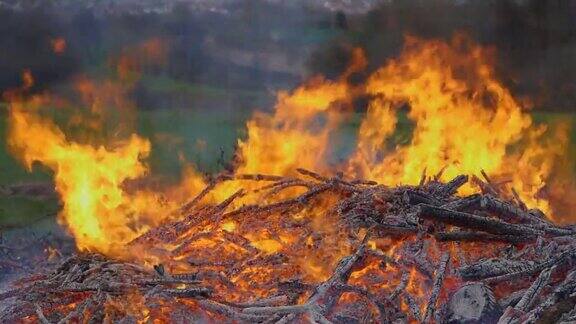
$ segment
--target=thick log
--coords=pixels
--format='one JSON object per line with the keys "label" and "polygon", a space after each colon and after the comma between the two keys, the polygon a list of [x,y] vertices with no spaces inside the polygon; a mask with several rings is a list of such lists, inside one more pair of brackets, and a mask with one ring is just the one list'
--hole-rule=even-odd
{"label": "thick log", "polygon": [[479,262],[462,267],[458,271],[461,277],[466,280],[476,280],[500,276],[508,274],[512,272],[517,272],[526,271],[532,269],[535,263],[531,261],[522,261],[498,258],[490,258]]}
{"label": "thick log", "polygon": [[488,283],[497,283],[505,281],[508,281],[528,276],[533,275],[547,268],[550,268],[556,265],[560,265],[574,258],[576,251],[569,250],[563,252],[557,256],[545,261],[528,267],[517,271],[511,271],[505,274],[485,279],[484,281]]}
{"label": "thick log", "polygon": [[201,308],[213,313],[223,316],[230,319],[234,321],[241,320],[251,322],[259,322],[263,321],[266,317],[261,315],[249,314],[244,313],[233,307],[219,303],[215,301],[206,299],[201,299],[197,301],[197,302]]}
{"label": "thick log", "polygon": [[396,287],[392,293],[390,294],[389,299],[393,301],[406,289],[410,277],[409,273],[406,272],[402,274],[402,275],[400,283]]}
{"label": "thick log", "polygon": [[217,183],[213,182],[209,184],[199,193],[191,200],[183,205],[180,210],[181,213],[184,214],[188,212],[195,206],[206,196],[213,190]]}
{"label": "thick log", "polygon": [[507,223],[496,219],[489,218],[478,216],[472,214],[461,212],[446,209],[429,205],[423,204],[419,206],[419,209],[417,215],[419,218],[438,221],[448,224],[466,228],[479,230],[494,234],[509,235],[536,236],[540,232],[532,228],[520,225]]}
{"label": "thick log", "polygon": [[40,305],[36,304],[35,303],[35,307],[38,320],[43,324],[52,324],[45,316],[42,309]]}
{"label": "thick log", "polygon": [[514,306],[521,300],[525,293],[527,289],[523,289],[516,291],[505,297],[501,298],[498,302],[501,308],[503,309],[507,309],[508,307],[512,307]]}
{"label": "thick log", "polygon": [[542,220],[537,219],[526,211],[510,203],[501,200],[490,195],[486,195],[481,198],[480,207],[483,209],[493,212],[497,214],[501,217],[508,221],[517,221],[523,223],[531,223]]}
{"label": "thick log", "polygon": [[462,211],[468,209],[473,209],[478,206],[479,206],[482,196],[479,194],[472,194],[472,195],[456,199],[456,200],[446,203],[441,206],[443,208],[452,210],[457,211]]}
{"label": "thick log", "polygon": [[212,291],[212,289],[205,287],[190,287],[192,288],[176,289],[164,289],[162,292],[172,296],[181,298],[200,297],[207,297],[211,295]]}
{"label": "thick log", "polygon": [[487,195],[481,198],[480,207],[494,213],[510,221],[516,221],[521,223],[530,224],[535,228],[544,232],[550,235],[556,236],[573,235],[576,233],[572,230],[558,227],[539,215],[536,210],[526,211],[519,207],[489,195]]}
{"label": "thick log", "polygon": [[322,182],[326,182],[330,180],[330,179],[319,174],[315,172],[302,168],[297,168],[296,171],[301,174],[312,178],[318,181]]}
{"label": "thick log", "polygon": [[468,242],[483,242],[485,243],[498,242],[516,244],[526,243],[535,241],[536,237],[532,235],[528,236],[508,235],[498,235],[481,232],[459,231],[451,231],[449,232],[443,232],[435,233],[434,236],[437,240],[443,242],[447,241]]}

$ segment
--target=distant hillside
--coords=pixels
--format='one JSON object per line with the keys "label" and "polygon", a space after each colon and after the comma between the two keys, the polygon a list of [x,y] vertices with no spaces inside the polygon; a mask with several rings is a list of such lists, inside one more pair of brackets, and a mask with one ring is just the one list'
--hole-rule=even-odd
{"label": "distant hillside", "polygon": [[216,12],[225,13],[233,11],[240,5],[248,3],[266,3],[291,7],[303,7],[321,10],[336,11],[341,11],[352,14],[357,13],[365,13],[382,1],[380,0],[356,0],[352,1],[342,0],[292,0],[288,1],[280,0],[1,0],[0,7],[9,8],[15,10],[27,10],[43,6],[52,6],[68,10],[81,9],[92,9],[100,13],[115,14],[122,14],[129,13],[133,14],[150,13],[164,13],[172,11],[175,6],[184,6],[196,12]]}

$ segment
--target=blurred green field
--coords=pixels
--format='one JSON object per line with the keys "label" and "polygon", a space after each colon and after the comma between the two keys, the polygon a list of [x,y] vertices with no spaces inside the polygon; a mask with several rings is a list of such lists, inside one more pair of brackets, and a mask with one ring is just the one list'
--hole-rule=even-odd
{"label": "blurred green field", "polygon": [[[252,115],[250,110],[240,110],[233,113],[218,110],[163,109],[159,110],[146,110],[138,113],[137,122],[137,132],[142,136],[150,139],[153,146],[151,155],[148,162],[154,175],[162,175],[161,181],[170,183],[178,180],[184,161],[194,163],[202,172],[216,172],[224,167],[224,164],[231,160],[237,138],[245,138],[245,121]],[[3,136],[3,143],[0,149],[0,228],[18,226],[36,221],[44,216],[54,215],[58,209],[58,203],[55,198],[37,197],[26,195],[11,194],[9,188],[14,185],[33,183],[50,183],[50,172],[39,165],[30,174],[9,154],[5,141],[7,129],[6,119],[7,111],[5,106],[0,106],[0,132]],[[341,159],[353,150],[357,130],[363,114],[357,113],[333,136],[334,149],[333,158],[336,160]],[[576,115],[554,113],[538,112],[533,114],[535,122],[552,123],[565,120],[576,126]],[[398,130],[394,136],[392,143],[407,143],[410,139],[411,123],[402,113],[398,125]],[[576,131],[573,127],[571,135],[570,152],[576,152]]]}

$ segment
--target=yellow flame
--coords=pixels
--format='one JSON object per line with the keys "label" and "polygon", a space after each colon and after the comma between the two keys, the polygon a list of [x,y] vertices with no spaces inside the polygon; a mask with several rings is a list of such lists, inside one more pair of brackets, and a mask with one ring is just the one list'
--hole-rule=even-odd
{"label": "yellow flame", "polygon": [[[524,112],[508,90],[495,79],[489,60],[490,55],[487,50],[472,43],[463,36],[455,36],[451,43],[439,41],[426,41],[407,36],[405,47],[399,58],[390,61],[371,76],[366,85],[367,92],[377,97],[371,103],[366,117],[361,124],[356,154],[350,160],[350,170],[359,175],[388,184],[418,184],[424,170],[433,175],[444,169],[442,180],[449,179],[459,174],[478,175],[482,169],[491,175],[503,175],[511,177],[514,188],[519,191],[521,198],[532,206],[548,209],[546,203],[535,198],[535,194],[544,184],[555,154],[543,154],[542,150],[558,154],[560,150],[544,148],[533,141],[525,145],[520,155],[509,154],[510,149],[523,139],[534,138],[534,132],[538,132],[529,115]],[[408,118],[414,123],[414,130],[409,145],[399,145],[393,152],[383,152],[383,144],[394,131],[397,121],[396,112],[391,109],[391,105],[398,107],[403,104],[409,104]],[[531,179],[525,179],[528,174],[533,175]],[[530,157],[537,154],[539,159]],[[518,168],[519,162],[524,168]]]}
{"label": "yellow flame", "polygon": [[78,247],[82,249],[91,249],[107,252],[111,247],[111,243],[127,242],[139,233],[129,224],[138,218],[131,219],[131,203],[129,198],[123,191],[121,186],[124,180],[137,178],[146,172],[146,168],[139,160],[148,155],[150,148],[149,142],[135,136],[111,149],[82,145],[68,141],[63,133],[54,125],[28,112],[21,106],[12,103],[10,118],[9,143],[11,147],[22,159],[30,170],[35,161],[40,161],[54,171],[56,189],[62,195],[63,205],[60,222],[71,230],[77,239]]}
{"label": "yellow flame", "polygon": [[[529,115],[524,112],[508,90],[496,80],[487,50],[457,35],[452,42],[426,41],[408,36],[403,52],[371,75],[365,84],[353,86],[348,81],[351,74],[365,68],[366,62],[360,50],[354,52],[352,64],[340,78],[333,80],[316,77],[290,92],[282,91],[277,94],[277,102],[272,113],[257,113],[247,124],[247,138],[238,142],[237,161],[234,172],[238,174],[255,173],[291,175],[300,167],[326,172],[346,169],[350,175],[377,180],[386,184],[416,184],[425,170],[432,175],[444,169],[443,180],[459,174],[477,174],[482,170],[498,179],[509,178],[512,186],[529,206],[549,211],[547,200],[538,195],[552,171],[555,157],[559,155],[566,140],[565,130],[548,142],[542,140],[545,129],[534,126]],[[137,179],[148,171],[142,161],[150,152],[150,142],[135,135],[124,141],[112,141],[106,147],[78,143],[71,140],[53,123],[40,117],[34,110],[50,99],[39,95],[25,101],[18,96],[11,101],[10,114],[9,145],[30,169],[37,160],[54,171],[55,183],[64,205],[60,220],[73,234],[80,249],[96,250],[108,254],[118,254],[118,248],[171,215],[167,213],[202,190],[208,181],[193,167],[187,169],[185,178],[181,185],[168,191],[171,200],[158,203],[158,194],[151,190],[131,190],[126,180]],[[332,135],[346,117],[354,97],[367,94],[372,97],[367,112],[360,126],[356,150],[344,166],[334,167],[327,162]],[[111,100],[120,107],[126,105],[122,98],[126,91],[115,91],[111,99],[98,96],[99,85],[80,78],[76,86],[97,116]],[[220,227],[227,232],[244,231],[244,236],[256,247],[269,253],[281,250],[295,240],[291,238],[278,241],[269,234],[248,236],[240,223],[233,220]],[[398,145],[392,152],[386,151],[386,143],[396,130],[398,108],[405,104],[409,106],[408,117],[415,127],[409,144]],[[221,202],[239,189],[253,189],[254,183],[242,181],[230,181],[219,185],[206,197],[204,202]],[[132,84],[132,72],[147,63],[147,59],[119,60],[119,81]],[[336,241],[331,256],[307,254],[301,264],[314,259],[325,268],[350,248]],[[303,212],[297,217],[308,217],[321,228],[327,228],[325,212],[331,205]],[[135,53],[148,53],[153,62],[163,61],[162,43],[155,41],[147,44]],[[237,200],[235,205],[277,199],[281,196],[263,198],[254,195]],[[34,84],[28,71],[24,76],[25,85],[22,90],[29,90]]]}
{"label": "yellow flame", "polygon": [[[241,161],[237,171],[241,173],[264,173],[282,175],[289,174],[299,167],[309,168],[317,170],[323,168],[325,159],[322,158],[329,147],[329,134],[337,127],[338,116],[329,110],[332,104],[348,98],[348,88],[346,82],[333,82],[320,78],[315,78],[307,84],[291,93],[281,91],[278,96],[274,114],[256,114],[254,118],[247,123],[248,137],[246,141],[239,141],[239,154]],[[324,117],[326,120],[316,120],[315,117]]]}

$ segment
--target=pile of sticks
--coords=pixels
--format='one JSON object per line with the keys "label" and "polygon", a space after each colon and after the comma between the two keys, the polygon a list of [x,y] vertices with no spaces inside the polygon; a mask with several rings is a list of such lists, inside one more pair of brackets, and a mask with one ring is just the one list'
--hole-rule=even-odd
{"label": "pile of sticks", "polygon": [[[299,176],[287,177],[264,175],[220,175],[203,191],[180,208],[177,219],[149,231],[126,245],[127,253],[134,256],[132,262],[111,259],[95,254],[78,254],[64,260],[55,268],[20,281],[10,290],[0,293],[0,302],[8,306],[0,309],[0,322],[35,320],[45,323],[166,320],[174,323],[206,320],[267,323],[310,322],[358,322],[535,323],[541,321],[570,321],[576,319],[576,229],[554,225],[538,210],[529,210],[515,194],[494,183],[484,174],[484,180],[459,176],[448,182],[439,181],[441,175],[426,177],[416,186],[387,187],[370,181],[344,179],[343,175],[328,177],[299,168]],[[230,181],[247,185],[219,204],[204,203],[216,187]],[[479,193],[466,196],[456,195],[457,191],[469,182],[480,189]]]}

